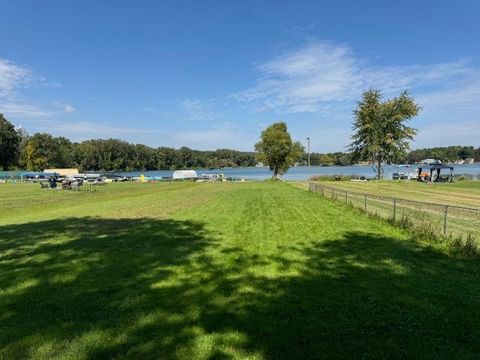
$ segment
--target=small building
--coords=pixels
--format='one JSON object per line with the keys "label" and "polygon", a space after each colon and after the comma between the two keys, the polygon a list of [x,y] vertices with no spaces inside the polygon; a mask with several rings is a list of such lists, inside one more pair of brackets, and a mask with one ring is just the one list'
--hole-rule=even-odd
{"label": "small building", "polygon": [[44,169],[44,173],[54,173],[61,177],[72,177],[80,175],[78,169],[74,168],[59,168],[57,169]]}
{"label": "small building", "polygon": [[193,180],[198,179],[198,175],[196,171],[194,170],[177,170],[173,172],[173,180]]}

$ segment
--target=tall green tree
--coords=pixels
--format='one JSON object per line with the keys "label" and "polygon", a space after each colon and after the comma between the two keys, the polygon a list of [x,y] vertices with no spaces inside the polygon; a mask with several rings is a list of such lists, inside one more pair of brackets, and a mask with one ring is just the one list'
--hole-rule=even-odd
{"label": "tall green tree", "polygon": [[37,133],[27,139],[21,158],[24,165],[28,170],[40,171],[49,168],[63,168],[75,166],[73,150],[73,145],[69,140],[63,137],[54,137],[47,133]]}
{"label": "tall green tree", "polygon": [[287,128],[286,122],[279,122],[271,125],[262,132],[260,141],[256,143],[255,147],[256,153],[256,159],[268,166],[273,172],[273,178],[277,178],[285,173],[289,168],[292,165],[300,159],[304,152],[304,147],[298,142],[293,142]]}
{"label": "tall green tree", "polygon": [[13,125],[0,113],[0,169],[5,170],[17,163],[19,152],[19,147],[21,138]]}
{"label": "tall green tree", "polygon": [[382,94],[379,90],[371,89],[363,93],[363,97],[354,111],[355,118],[353,126],[354,132],[350,149],[355,160],[370,160],[375,164],[376,168],[377,178],[383,178],[383,162],[392,163],[406,156],[407,151],[409,147],[408,141],[413,139],[416,134],[416,130],[406,125],[408,121],[418,114],[420,108],[409,95],[407,91],[403,92],[400,96],[387,100],[383,100]]}

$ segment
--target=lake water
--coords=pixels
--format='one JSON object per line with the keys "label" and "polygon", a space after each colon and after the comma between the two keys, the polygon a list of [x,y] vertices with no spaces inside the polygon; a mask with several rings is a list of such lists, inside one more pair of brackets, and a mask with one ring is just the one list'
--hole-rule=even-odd
{"label": "lake water", "polygon": [[[331,176],[337,175],[350,176],[364,176],[372,179],[375,175],[374,166],[327,166],[323,167],[317,166],[308,167],[304,166],[290,168],[288,172],[283,177],[283,179],[292,181],[307,180],[312,176],[318,175]],[[263,180],[271,178],[272,172],[267,168],[245,167],[247,168],[232,168],[212,170],[206,169],[196,169],[198,174],[207,173],[222,173],[227,176],[239,179],[254,180]],[[456,176],[465,175],[476,180],[480,180],[480,163],[468,165],[454,165]],[[155,177],[164,176],[172,176],[173,171],[167,170],[156,171],[118,172],[116,174],[133,177],[142,175]],[[0,171],[0,179],[11,178],[19,178],[24,171],[20,171],[4,172]],[[394,166],[385,166],[385,179],[392,179],[392,173],[398,171],[398,168]],[[412,166],[412,172],[415,172],[418,167],[419,166]]]}
{"label": "lake water", "polygon": [[[315,166],[310,167],[302,166],[290,168],[288,172],[283,177],[284,180],[307,180],[312,176],[319,175],[330,176],[337,175],[352,176],[350,175],[363,176],[367,178],[373,178],[375,175],[374,166],[323,166],[325,167]],[[196,169],[198,174],[207,173],[222,173],[233,178],[251,180],[264,180],[272,177],[272,172],[267,168],[262,168],[248,167],[246,168],[230,168],[213,170],[205,169]],[[477,180],[480,179],[480,164],[473,164],[469,165],[454,165],[456,176],[462,175],[466,175]],[[139,176],[142,174],[146,176],[172,176],[173,171],[165,170],[160,171],[128,172],[119,173],[126,176]],[[385,166],[385,179],[392,179],[392,173],[398,171],[398,168],[394,166]],[[418,166],[414,165],[411,172],[415,172]]]}

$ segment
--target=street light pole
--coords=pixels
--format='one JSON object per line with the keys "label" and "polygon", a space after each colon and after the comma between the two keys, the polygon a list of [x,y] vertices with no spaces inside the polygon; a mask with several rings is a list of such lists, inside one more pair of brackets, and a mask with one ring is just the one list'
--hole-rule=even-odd
{"label": "street light pole", "polygon": [[309,137],[305,138],[307,139],[307,164],[309,168],[310,166],[310,139]]}

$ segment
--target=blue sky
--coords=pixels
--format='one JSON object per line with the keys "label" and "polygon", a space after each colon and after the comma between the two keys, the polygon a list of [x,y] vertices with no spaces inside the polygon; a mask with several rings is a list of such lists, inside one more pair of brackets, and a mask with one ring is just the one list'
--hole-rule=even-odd
{"label": "blue sky", "polygon": [[78,140],[113,137],[154,146],[190,147],[199,149],[232,148],[251,151],[263,128],[274,121],[286,121],[294,138],[303,142],[308,135],[311,139],[313,152],[343,151],[350,141],[353,109],[363,90],[373,87],[381,89],[387,98],[408,89],[424,109],[412,123],[420,131],[412,148],[458,144],[480,146],[480,0],[446,1],[200,1],[46,1],[0,0],[2,27],[0,34],[0,111],[16,125],[27,129],[29,133],[44,131]]}

